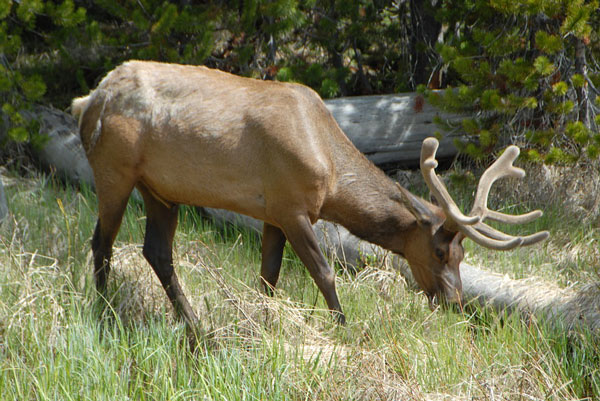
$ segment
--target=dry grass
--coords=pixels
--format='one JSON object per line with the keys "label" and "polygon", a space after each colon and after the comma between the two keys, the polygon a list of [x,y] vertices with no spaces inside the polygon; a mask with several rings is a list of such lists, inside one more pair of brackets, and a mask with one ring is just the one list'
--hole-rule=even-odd
{"label": "dry grass", "polygon": [[[253,359],[257,349],[281,348],[288,365],[282,378],[292,394],[313,394],[309,399],[354,400],[468,400],[479,399],[512,400],[519,396],[534,400],[548,399],[550,389],[554,399],[573,399],[566,386],[555,388],[555,379],[544,366],[554,355],[524,354],[525,360],[509,365],[487,366],[477,346],[467,338],[455,338],[464,350],[471,353],[472,374],[466,382],[456,383],[442,393],[424,389],[411,365],[417,362],[418,354],[431,356],[431,345],[417,333],[406,333],[412,345],[400,344],[396,333],[387,332],[390,343],[376,342],[368,337],[373,327],[360,327],[362,322],[356,322],[348,335],[362,332],[363,340],[340,341],[338,328],[332,325],[326,314],[315,314],[311,306],[292,301],[280,292],[275,298],[269,298],[219,269],[208,267],[201,261],[182,275],[195,275],[207,269],[212,291],[199,296],[198,291],[187,289],[195,309],[205,323],[210,322],[211,336],[219,348],[235,348]],[[0,305],[3,332],[9,332],[16,327],[28,327],[34,319],[36,325],[46,327],[44,341],[53,344],[64,342],[63,332],[66,328],[64,293],[58,292],[54,284],[66,280],[63,268],[56,259],[29,253],[12,254],[13,280],[19,282],[19,293],[14,295],[18,302],[13,305]],[[112,294],[111,305],[125,324],[137,330],[166,314],[168,324],[177,325],[160,284],[140,254],[140,247],[127,245],[116,248],[114,269],[111,281],[117,285]],[[385,289],[398,284],[393,274],[365,270],[354,282],[339,285]],[[213,298],[213,307],[202,301],[204,296]],[[306,374],[308,369],[316,375],[308,382]],[[76,298],[85,305],[81,294]],[[398,368],[400,359],[405,370]]]}
{"label": "dry grass", "polygon": [[559,205],[567,218],[580,220],[584,223],[600,223],[600,161],[588,164],[565,167],[561,166],[550,166],[538,165],[526,167],[527,175],[524,179],[512,185],[503,185],[500,189],[499,195],[503,197],[510,197],[526,203],[540,207],[551,205]]}
{"label": "dry grass", "polygon": [[[214,342],[211,348],[191,356],[180,342],[167,340],[181,331],[162,288],[140,251],[143,219],[139,210],[130,209],[113,255],[113,269],[109,283],[110,304],[124,328],[113,342],[103,342],[96,331],[110,330],[111,326],[94,325],[92,280],[89,241],[95,220],[93,198],[54,188],[35,180],[26,184],[16,180],[9,187],[10,202],[23,204],[0,229],[0,381],[0,399],[36,399],[32,397],[11,397],[7,389],[27,386],[38,381],[30,395],[42,390],[57,395],[70,381],[89,380],[92,390],[100,383],[118,387],[117,373],[144,371],[144,380],[123,390],[110,390],[120,398],[137,398],[134,391],[144,391],[145,398],[161,399],[160,384],[148,385],[149,376],[168,384],[173,377],[169,364],[190,375],[183,383],[173,384],[180,393],[199,391],[199,382],[213,378],[229,380],[223,371],[206,368],[213,359],[235,373],[232,359],[221,356],[232,354],[246,370],[228,386],[247,386],[253,374],[263,377],[260,385],[282,388],[286,399],[371,400],[525,400],[568,399],[599,395],[575,386],[581,376],[598,374],[598,368],[579,368],[583,373],[571,373],[570,360],[585,363],[598,360],[598,350],[592,345],[566,342],[573,350],[561,351],[560,338],[531,321],[525,323],[516,316],[494,315],[479,320],[472,316],[429,310],[423,297],[407,287],[400,275],[383,264],[368,266],[355,275],[339,274],[338,286],[344,307],[350,318],[347,327],[334,326],[313,283],[293,255],[287,252],[280,285],[273,299],[262,295],[258,281],[258,248],[243,232],[224,238],[210,226],[202,229],[182,223],[177,235],[175,257],[182,284],[188,297]],[[591,236],[577,235],[578,240],[558,252],[570,256],[569,264],[595,257]],[[57,359],[82,360],[98,351],[99,366],[86,366],[78,376],[63,378]],[[491,265],[495,256],[477,255],[483,265]],[[516,255],[539,272],[534,258]],[[165,354],[152,367],[134,367]],[[57,207],[56,198],[63,199],[64,213]],[[43,385],[43,372],[50,372],[47,384]],[[20,380],[17,371],[26,373]],[[207,399],[224,399],[213,395]]]}
{"label": "dry grass", "polygon": [[[215,261],[210,258],[197,256],[214,254],[209,245],[197,241],[193,246],[184,243],[177,251],[185,283],[196,281],[189,276],[203,276],[202,280],[209,280],[209,285],[186,290],[202,322],[210,325],[210,336],[218,348],[239,347],[250,354],[257,349],[279,347],[291,362],[283,379],[298,394],[309,392],[318,395],[326,395],[326,399],[349,399],[348,389],[352,389],[352,400],[468,400],[479,399],[512,400],[521,397],[532,400],[552,399],[574,399],[566,383],[556,388],[556,378],[548,373],[547,364],[558,363],[550,352],[539,354],[525,347],[520,351],[522,360],[507,364],[499,361],[497,366],[486,361],[478,345],[468,338],[457,338],[459,348],[472,355],[468,358],[471,371],[468,380],[453,384],[454,391],[438,392],[423,389],[414,370],[415,352],[430,356],[431,345],[417,333],[405,333],[410,338],[410,345],[398,343],[399,338],[390,325],[385,335],[391,343],[378,343],[369,338],[373,328],[366,323],[356,322],[348,333],[358,333],[365,338],[361,340],[340,341],[340,328],[332,325],[325,312],[315,313],[313,305],[305,305],[291,299],[280,290],[272,299],[221,268],[211,267]],[[123,321],[145,322],[149,316],[166,312],[169,322],[176,323],[163,291],[144,259],[138,246],[127,245],[117,249],[114,258],[119,261],[114,268],[113,280],[119,283],[113,305]],[[341,282],[337,285],[358,291],[368,288],[375,289],[386,298],[398,294],[399,280],[394,272],[367,267],[351,280]],[[297,380],[303,377],[307,366],[328,371],[327,375],[310,384]],[[379,313],[394,319],[388,310]],[[425,319],[440,319],[434,314]],[[197,263],[189,262],[191,254]],[[469,324],[458,320],[459,325]]]}
{"label": "dry grass", "polygon": [[[250,351],[260,348],[281,347],[284,354],[289,355],[292,362],[285,379],[289,381],[288,385],[299,393],[307,391],[304,386],[315,384],[296,382],[297,378],[303,376],[300,372],[308,366],[327,370],[333,367],[331,376],[319,383],[320,389],[310,388],[311,392],[327,394],[328,399],[348,399],[348,382],[352,383],[355,400],[432,399],[417,390],[390,369],[386,360],[386,352],[379,350],[370,350],[339,343],[335,333],[340,329],[334,325],[325,311],[315,311],[314,306],[293,301],[280,290],[275,297],[269,297],[236,278],[223,269],[211,266],[211,261],[198,255],[213,253],[205,243],[195,242],[194,246],[204,249],[195,248],[185,243],[177,252],[183,276],[203,276],[203,280],[210,280],[207,286],[202,286],[202,293],[196,288],[186,288],[185,282],[196,280],[182,280],[184,288],[201,322],[205,324],[213,345],[218,348],[235,346]],[[177,324],[173,311],[158,280],[142,256],[140,246],[124,245],[115,249],[113,270],[110,280],[118,283],[113,290],[111,305],[122,321],[137,324],[146,324],[149,320],[165,313],[170,324]],[[360,280],[375,280],[381,288],[391,285],[391,274],[367,269],[362,272]],[[189,262],[191,254],[195,257],[196,264]],[[183,248],[190,253],[182,253]]]}

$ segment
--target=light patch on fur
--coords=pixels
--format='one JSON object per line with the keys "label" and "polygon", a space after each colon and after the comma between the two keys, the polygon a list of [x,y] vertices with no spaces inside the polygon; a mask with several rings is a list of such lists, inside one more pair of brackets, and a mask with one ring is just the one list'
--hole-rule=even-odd
{"label": "light patch on fur", "polygon": [[85,96],[73,99],[71,107],[71,113],[74,117],[78,119],[79,123],[80,126],[81,123],[81,115],[82,117],[84,111],[87,107],[89,103],[90,97],[90,95],[86,95],[88,96]]}
{"label": "light patch on fur", "polygon": [[102,127],[102,120],[104,116],[105,110],[110,97],[110,93],[104,90],[100,91],[96,90],[93,95],[98,96],[102,96],[103,98],[102,108],[96,121],[95,127],[90,136],[89,141],[85,150],[87,155],[91,152],[95,146],[100,136]]}
{"label": "light patch on fur", "polygon": [[86,113],[91,105],[98,102],[100,98],[102,102],[102,108],[95,123],[95,126],[90,136],[88,141],[83,141],[84,149],[87,155],[92,151],[100,136],[102,125],[102,119],[104,115],[107,104],[110,98],[110,92],[102,89],[96,89],[86,96],[77,98],[72,101],[71,110],[71,114],[78,119],[78,128],[81,137],[81,127],[83,119]]}
{"label": "light patch on fur", "polygon": [[[120,103],[117,107],[124,116],[131,117],[135,119],[144,121],[145,123],[154,128],[159,128],[169,123],[172,118],[182,115],[183,109],[189,106],[182,97],[177,94],[181,92],[189,91],[189,88],[180,88],[171,82],[167,86],[156,83],[156,73],[153,69],[139,68],[136,62],[124,63],[123,68],[131,69],[127,76],[133,77],[127,88],[122,88],[121,95],[118,100]],[[171,97],[170,91],[174,91]]]}
{"label": "light patch on fur", "polygon": [[358,177],[356,173],[346,173],[342,175],[342,177],[343,183],[346,185],[351,184],[357,182]]}

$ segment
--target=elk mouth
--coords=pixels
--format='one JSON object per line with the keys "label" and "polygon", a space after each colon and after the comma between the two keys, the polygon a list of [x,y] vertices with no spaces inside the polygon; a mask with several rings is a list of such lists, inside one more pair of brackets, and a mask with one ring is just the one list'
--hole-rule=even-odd
{"label": "elk mouth", "polygon": [[445,310],[449,310],[458,313],[462,312],[463,308],[462,296],[457,297],[453,299],[449,299],[445,296],[441,295],[441,293],[431,296],[428,295],[428,305],[431,311],[433,311],[438,308],[441,308]]}
{"label": "elk mouth", "polygon": [[426,293],[429,300],[429,307],[433,310],[439,307],[441,307],[458,311],[462,310],[463,301],[462,284],[459,273],[446,271],[438,277],[440,284],[436,290]]}

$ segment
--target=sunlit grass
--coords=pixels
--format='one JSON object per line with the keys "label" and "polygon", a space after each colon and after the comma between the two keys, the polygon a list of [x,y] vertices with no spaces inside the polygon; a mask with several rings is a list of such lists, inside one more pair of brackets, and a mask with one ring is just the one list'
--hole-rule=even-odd
{"label": "sunlit grass", "polygon": [[[110,306],[99,315],[91,272],[90,240],[96,221],[96,200],[92,191],[69,188],[42,177],[27,180],[15,180],[6,189],[12,216],[0,228],[0,400],[213,400],[479,399],[593,399],[600,396],[599,350],[595,334],[583,332],[567,333],[547,327],[538,319],[476,308],[468,314],[429,309],[425,297],[406,286],[400,272],[368,266],[356,274],[338,272],[338,291],[349,322],[345,327],[335,326],[310,275],[288,247],[275,298],[264,297],[258,278],[260,267],[260,239],[254,232],[230,227],[221,230],[191,209],[183,207],[174,246],[180,279],[211,340],[192,353],[187,346],[185,327],[176,319],[157,279],[141,254],[145,221],[142,205],[131,200],[116,242],[108,292]],[[598,229],[557,221],[561,211],[550,209],[542,220],[526,230],[551,229],[554,238],[532,251],[491,252],[467,243],[467,261],[516,277],[536,277],[565,284],[597,276],[592,262],[597,259]]]}

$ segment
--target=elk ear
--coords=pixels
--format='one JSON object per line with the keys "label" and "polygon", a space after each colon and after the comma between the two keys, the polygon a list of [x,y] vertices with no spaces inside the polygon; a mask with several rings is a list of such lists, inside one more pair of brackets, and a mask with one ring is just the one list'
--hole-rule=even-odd
{"label": "elk ear", "polygon": [[462,242],[466,237],[462,232],[458,231],[455,236],[453,240],[453,242],[454,242],[459,245],[462,245]]}
{"label": "elk ear", "polygon": [[440,226],[439,217],[433,213],[425,203],[420,199],[398,184],[397,185],[402,196],[402,202],[416,219],[419,225]]}

